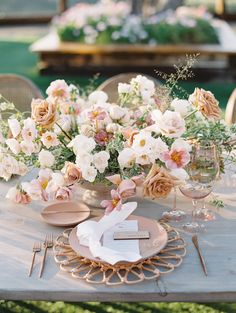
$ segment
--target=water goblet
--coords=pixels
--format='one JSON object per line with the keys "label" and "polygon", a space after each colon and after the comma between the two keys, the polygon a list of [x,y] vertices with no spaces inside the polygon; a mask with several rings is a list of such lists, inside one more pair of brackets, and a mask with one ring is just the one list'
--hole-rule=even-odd
{"label": "water goblet", "polygon": [[193,208],[192,213],[192,221],[183,225],[184,229],[190,232],[197,232],[201,230],[202,226],[195,220],[199,219],[206,220],[208,215],[208,211],[204,208],[198,209],[197,205],[197,201],[206,197],[211,193],[216,179],[219,171],[219,167],[216,149],[215,145],[211,144],[202,145],[200,144],[193,145],[190,157],[190,161],[185,168],[189,176],[185,183],[179,188],[183,195],[187,197],[192,199]]}
{"label": "water goblet", "polygon": [[174,221],[178,222],[181,221],[186,218],[186,214],[185,211],[182,210],[177,207],[177,192],[175,187],[174,189],[174,193],[173,208],[171,210],[163,212],[162,216],[165,220],[170,221]]}

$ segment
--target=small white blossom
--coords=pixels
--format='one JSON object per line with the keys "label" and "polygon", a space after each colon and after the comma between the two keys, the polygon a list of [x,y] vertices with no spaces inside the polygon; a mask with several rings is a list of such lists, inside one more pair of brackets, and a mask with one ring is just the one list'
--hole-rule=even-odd
{"label": "small white blossom", "polygon": [[50,168],[54,165],[55,161],[55,158],[52,153],[46,150],[41,150],[38,156],[39,162],[40,162],[40,166],[43,168]]}

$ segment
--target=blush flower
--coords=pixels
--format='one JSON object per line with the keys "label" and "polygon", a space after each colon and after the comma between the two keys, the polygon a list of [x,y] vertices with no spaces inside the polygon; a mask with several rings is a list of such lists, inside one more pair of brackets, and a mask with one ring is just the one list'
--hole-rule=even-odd
{"label": "blush flower", "polygon": [[184,133],[185,129],[185,122],[184,120],[178,112],[173,112],[168,110],[163,113],[159,110],[154,110],[152,113],[152,119],[155,123],[155,125],[150,126],[151,130],[153,130],[159,132],[167,137],[172,138],[177,138],[181,136]]}
{"label": "blush flower", "polygon": [[8,119],[8,124],[11,132],[14,138],[15,138],[19,135],[21,131],[21,127],[19,121],[16,119]]}
{"label": "blush flower", "polygon": [[172,145],[170,151],[163,152],[160,156],[160,160],[163,161],[168,169],[173,169],[182,168],[189,163],[190,159],[190,155],[189,152],[191,149],[190,145],[188,143],[181,139],[177,139]]}
{"label": "blush flower", "polygon": [[101,206],[105,208],[105,213],[106,215],[113,211],[115,209],[119,211],[121,209],[122,205],[122,201],[121,197],[118,192],[119,191],[113,190],[111,190],[111,196],[112,200],[104,200],[101,202]]}
{"label": "blush flower", "polygon": [[65,80],[56,80],[52,82],[51,82],[50,86],[47,88],[46,93],[49,97],[56,100],[61,99],[67,99],[70,95],[70,89]]}
{"label": "blush flower", "polygon": [[21,204],[27,204],[31,202],[31,199],[29,195],[24,191],[16,187],[13,187],[9,189],[7,193],[6,198],[16,203]]}
{"label": "blush flower", "polygon": [[136,185],[134,181],[130,179],[128,179],[121,181],[121,183],[119,185],[117,190],[121,198],[128,198],[134,196],[136,193]]}
{"label": "blush flower", "polygon": [[93,110],[88,112],[88,116],[91,121],[102,120],[104,120],[106,118],[107,114],[101,107],[97,107]]}
{"label": "blush flower", "polygon": [[59,141],[56,134],[50,131],[48,131],[44,133],[43,134],[41,138],[42,142],[46,148],[54,147],[59,145],[60,142]]}
{"label": "blush flower", "polygon": [[71,199],[72,195],[72,193],[70,189],[70,188],[63,186],[65,187],[62,187],[58,188],[58,189],[55,194],[55,199],[58,200],[66,200]]}
{"label": "blush flower", "polygon": [[24,122],[24,127],[22,129],[21,133],[23,140],[27,142],[31,142],[36,138],[37,134],[36,125],[35,126],[35,121],[30,118],[27,118]]}
{"label": "blush flower", "polygon": [[20,153],[21,149],[19,142],[15,139],[13,138],[9,138],[11,139],[7,139],[5,142],[12,152],[13,154],[17,154]]}

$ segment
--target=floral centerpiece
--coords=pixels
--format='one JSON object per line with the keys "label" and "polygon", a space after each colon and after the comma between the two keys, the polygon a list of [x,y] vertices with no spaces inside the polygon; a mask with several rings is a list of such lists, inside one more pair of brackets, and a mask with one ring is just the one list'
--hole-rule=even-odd
{"label": "floral centerpiece", "polygon": [[[13,104],[2,97],[0,107],[3,116],[6,112],[11,116],[6,120],[1,119],[0,128],[1,132],[0,169],[0,176],[7,180],[14,174],[23,175],[32,167],[40,167],[39,176],[30,182],[22,182],[9,190],[7,197],[19,203],[27,203],[33,200],[46,200],[56,199],[63,200],[71,198],[78,183],[88,183],[92,186],[99,184],[111,187],[111,200],[107,199],[101,203],[109,211],[121,207],[122,201],[136,194],[138,186],[144,196],[154,199],[166,197],[174,187],[180,184],[188,176],[184,168],[188,163],[190,159],[191,142],[196,141],[208,144],[214,142],[217,146],[220,157],[223,148],[230,153],[234,147],[231,140],[236,131],[235,125],[227,126],[221,118],[221,111],[217,101],[211,92],[198,88],[186,99],[173,98],[172,94],[176,84],[175,75],[171,74],[164,85],[156,86],[154,82],[143,76],[139,75],[131,80],[129,84],[119,83],[118,88],[119,99],[117,103],[109,103],[109,95],[101,91],[94,91],[84,96],[76,86],[67,84],[64,80],[57,80],[51,83],[46,92],[47,99],[32,99],[31,117],[27,117],[16,109]],[[186,71],[186,67],[177,68],[177,77],[182,77]]]}
{"label": "floral centerpiece", "polygon": [[217,30],[213,25],[212,16],[207,12],[205,8],[194,8],[180,7],[175,11],[168,11],[150,16],[139,16],[131,14],[131,7],[127,2],[121,1],[116,2],[112,1],[101,1],[95,4],[80,3],[70,8],[60,16],[55,18],[53,22],[61,41],[74,41],[89,44],[106,44],[121,43],[126,44],[135,43],[139,43],[155,45],[155,44],[182,43],[218,43],[219,41]]}

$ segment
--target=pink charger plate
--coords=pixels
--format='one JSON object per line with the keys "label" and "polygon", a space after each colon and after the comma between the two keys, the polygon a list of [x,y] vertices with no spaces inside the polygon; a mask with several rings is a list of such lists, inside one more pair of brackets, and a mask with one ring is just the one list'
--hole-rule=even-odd
{"label": "pink charger plate", "polygon": [[[161,251],[166,245],[168,240],[168,235],[165,229],[155,220],[139,216],[132,215],[127,218],[129,220],[138,220],[138,229],[141,231],[149,231],[150,235],[150,239],[145,239],[139,240],[140,254],[142,256],[138,262],[145,259],[155,255]],[[81,245],[78,238],[76,232],[78,227],[75,227],[71,232],[69,238],[69,242],[72,249],[77,253],[82,256],[91,260],[99,262],[106,263],[106,262],[98,258],[95,258],[91,253],[88,247]],[[90,219],[96,221],[102,217],[98,217]],[[128,263],[130,262],[125,261],[124,261],[118,263]]]}

